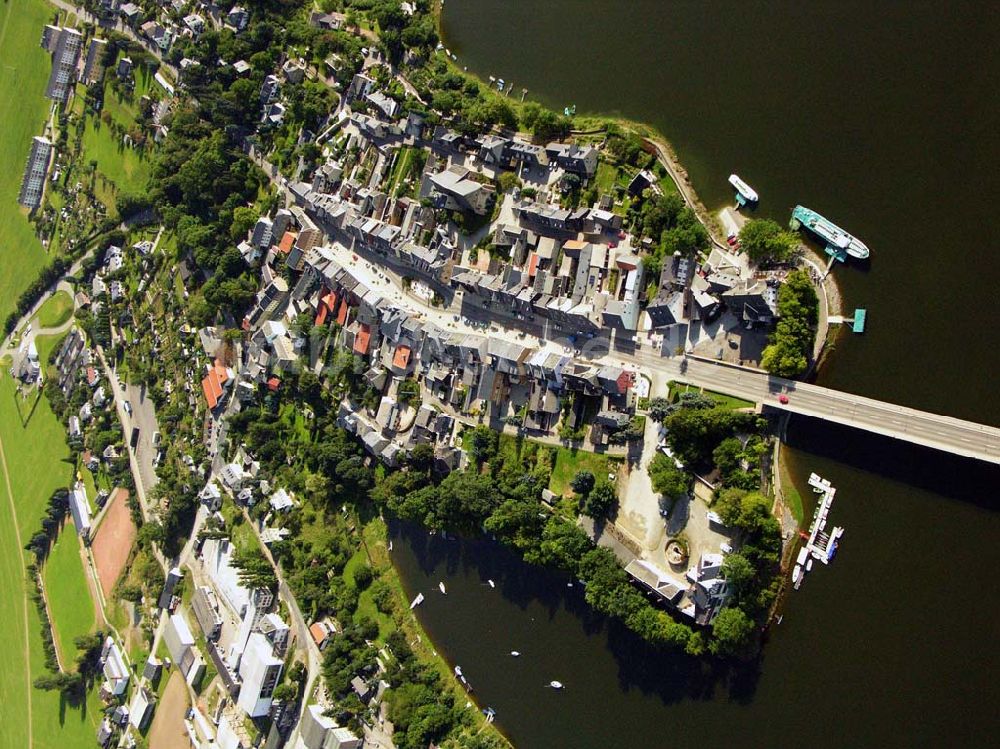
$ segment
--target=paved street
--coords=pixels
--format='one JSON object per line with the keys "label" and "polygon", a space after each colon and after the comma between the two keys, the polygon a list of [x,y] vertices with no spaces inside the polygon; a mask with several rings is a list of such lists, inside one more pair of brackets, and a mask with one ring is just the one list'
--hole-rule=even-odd
{"label": "paved street", "polygon": [[[572,355],[599,364],[615,364],[639,369],[650,374],[653,380],[653,395],[664,394],[667,380],[675,379],[791,412],[826,420],[968,457],[1000,464],[1000,429],[770,375],[763,371],[690,356],[664,357],[649,342],[638,348],[628,342],[619,349],[609,348],[609,342],[600,338],[570,342],[567,332],[529,320],[518,320],[496,308],[485,309],[479,301],[457,292],[449,307],[435,307],[418,297],[403,291],[400,275],[387,267],[365,259],[342,245],[333,243],[336,259],[371,288],[378,290],[387,300],[447,330],[488,335],[546,350]],[[780,403],[780,395],[787,395],[788,403]]]}

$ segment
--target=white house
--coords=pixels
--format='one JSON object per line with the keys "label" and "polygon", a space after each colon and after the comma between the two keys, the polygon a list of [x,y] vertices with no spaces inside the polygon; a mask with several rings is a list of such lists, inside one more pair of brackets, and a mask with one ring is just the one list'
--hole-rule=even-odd
{"label": "white house", "polygon": [[86,495],[86,490],[82,482],[78,482],[69,495],[69,505],[71,514],[79,536],[88,537],[91,529],[91,513],[88,499]]}

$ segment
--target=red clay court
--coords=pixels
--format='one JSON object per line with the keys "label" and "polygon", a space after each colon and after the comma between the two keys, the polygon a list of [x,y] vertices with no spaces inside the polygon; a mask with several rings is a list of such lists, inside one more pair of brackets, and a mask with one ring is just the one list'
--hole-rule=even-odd
{"label": "red clay court", "polygon": [[108,501],[108,505],[92,545],[92,550],[103,595],[107,599],[127,563],[132,545],[135,539],[137,530],[131,518],[128,502],[129,491],[119,488],[114,490]]}

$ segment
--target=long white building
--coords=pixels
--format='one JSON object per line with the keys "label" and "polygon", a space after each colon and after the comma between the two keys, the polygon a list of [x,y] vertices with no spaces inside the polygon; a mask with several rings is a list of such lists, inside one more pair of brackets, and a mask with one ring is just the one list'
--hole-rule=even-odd
{"label": "long white building", "polygon": [[44,32],[42,42],[52,55],[52,68],[45,95],[50,98],[65,104],[75,83],[77,70],[83,46],[83,35],[75,29],[47,26]]}
{"label": "long white building", "polygon": [[53,143],[46,138],[39,135],[33,138],[19,193],[18,202],[22,205],[31,209],[38,208],[41,203],[45,181],[51,158]]}

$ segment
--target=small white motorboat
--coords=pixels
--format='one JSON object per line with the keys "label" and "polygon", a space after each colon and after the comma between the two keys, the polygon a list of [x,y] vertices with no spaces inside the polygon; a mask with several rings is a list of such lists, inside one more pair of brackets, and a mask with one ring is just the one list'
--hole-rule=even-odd
{"label": "small white motorboat", "polygon": [[418,593],[411,603],[409,608],[412,610],[421,603],[423,602],[424,598],[423,593]]}
{"label": "small white motorboat", "polygon": [[463,677],[463,673],[461,667],[457,665],[454,668],[454,672],[456,676],[461,677],[459,678]]}
{"label": "small white motorboat", "polygon": [[515,650],[511,650],[513,651],[510,651],[510,655],[514,657],[518,657],[520,656],[520,652]]}
{"label": "small white motorboat", "polygon": [[492,579],[488,579],[488,584],[491,588],[495,588],[495,584],[493,580]]}
{"label": "small white motorboat", "polygon": [[447,594],[445,585],[443,582],[439,582],[439,589],[442,594]]}
{"label": "small white motorboat", "polygon": [[558,690],[563,689],[563,684],[556,680],[552,680],[549,684],[550,687]]}

